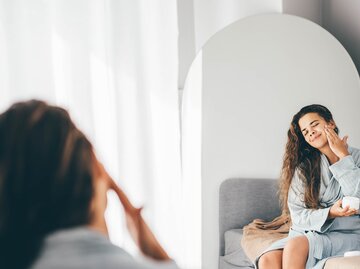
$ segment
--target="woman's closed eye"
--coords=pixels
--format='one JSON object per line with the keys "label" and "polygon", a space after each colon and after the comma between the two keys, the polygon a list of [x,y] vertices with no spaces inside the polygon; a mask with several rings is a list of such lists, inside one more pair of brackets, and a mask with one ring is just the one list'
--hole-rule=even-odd
{"label": "woman's closed eye", "polygon": [[[316,123],[311,124],[311,127],[315,127],[319,125],[319,122],[314,122]],[[308,133],[308,130],[305,130],[305,132],[303,132],[303,134],[305,137]]]}

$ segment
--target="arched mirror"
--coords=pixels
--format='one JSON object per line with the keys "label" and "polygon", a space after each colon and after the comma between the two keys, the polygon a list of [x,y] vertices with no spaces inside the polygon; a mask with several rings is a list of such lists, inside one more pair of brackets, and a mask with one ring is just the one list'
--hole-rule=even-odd
{"label": "arched mirror", "polygon": [[218,199],[220,182],[229,177],[278,178],[286,139],[286,134],[292,116],[304,105],[319,103],[328,107],[332,112],[340,130],[340,135],[349,134],[349,144],[360,147],[360,127],[358,123],[360,94],[359,78],[353,62],[344,48],[334,37],[321,27],[305,19],[288,15],[268,14],[250,17],[240,20],[214,35],[203,48],[191,67],[185,86],[183,100],[183,166],[185,179],[194,182],[199,192],[196,202],[200,209],[198,217],[201,221],[202,259],[202,268],[213,269],[218,268],[219,248]]}

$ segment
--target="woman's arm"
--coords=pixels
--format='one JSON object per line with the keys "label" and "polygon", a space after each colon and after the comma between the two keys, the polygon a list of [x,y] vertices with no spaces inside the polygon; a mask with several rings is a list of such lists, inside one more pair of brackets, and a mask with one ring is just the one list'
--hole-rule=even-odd
{"label": "woman's arm", "polygon": [[289,190],[288,199],[288,205],[290,212],[293,225],[294,225],[305,230],[310,230],[320,232],[325,232],[330,226],[332,222],[331,219],[338,217],[350,216],[355,214],[357,210],[351,209],[349,207],[341,208],[341,200],[337,201],[335,204],[330,207],[326,208],[314,209],[308,209],[305,204],[303,200],[304,192],[305,192],[303,184],[299,177],[297,173],[295,173]]}
{"label": "woman's arm", "polygon": [[129,200],[125,194],[111,178],[109,178],[111,187],[115,192],[119,198],[124,208],[125,212],[127,226],[130,233],[133,239],[138,246],[141,251],[144,255],[156,260],[161,261],[169,261],[171,260],[154,235],[142,217],[141,212],[143,208],[136,208],[131,204]]}
{"label": "woman's arm", "polygon": [[356,149],[352,149],[350,154],[347,143],[347,135],[342,140],[335,131],[331,128],[325,127],[326,134],[330,148],[339,159],[336,163],[332,164],[329,168],[335,178],[339,183],[345,196],[355,196],[360,198],[360,151]]}
{"label": "woman's arm", "polygon": [[[110,189],[114,190],[124,208],[127,226],[130,234],[142,253],[149,258],[162,262],[170,262],[167,264],[175,264],[170,258],[160,244],[141,215],[142,208],[138,208],[134,207],[130,201],[127,196],[123,191],[113,180],[109,174],[108,174],[103,165],[99,162],[94,153],[93,152],[94,164],[94,175],[97,182],[102,182],[103,188],[106,197],[106,190]],[[170,269],[177,265],[171,265]],[[106,208],[106,202],[105,205]]]}
{"label": "woman's arm", "polygon": [[351,155],[344,157],[337,162],[330,166],[329,168],[335,178],[338,182],[344,195],[347,196],[351,196],[360,197],[360,169],[353,158],[355,157],[359,163],[359,152],[355,152],[354,157]]}

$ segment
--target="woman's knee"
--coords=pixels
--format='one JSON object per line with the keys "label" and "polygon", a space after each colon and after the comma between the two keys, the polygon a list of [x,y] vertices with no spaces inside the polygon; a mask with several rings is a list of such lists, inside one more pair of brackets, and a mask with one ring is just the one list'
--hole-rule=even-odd
{"label": "woman's knee", "polygon": [[272,269],[281,268],[282,260],[282,250],[277,250],[275,251],[270,251],[266,253],[261,256],[258,262],[258,268],[261,269]]}
{"label": "woman's knee", "polygon": [[308,240],[306,236],[298,236],[289,240],[286,245],[284,249],[285,254],[289,253],[290,254],[295,252],[298,253],[300,252],[307,253],[309,249],[309,245]]}

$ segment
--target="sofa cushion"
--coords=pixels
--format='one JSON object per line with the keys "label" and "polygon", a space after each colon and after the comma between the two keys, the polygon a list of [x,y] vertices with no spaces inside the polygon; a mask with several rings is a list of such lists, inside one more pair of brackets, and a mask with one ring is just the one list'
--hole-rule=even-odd
{"label": "sofa cushion", "polygon": [[242,249],[241,246],[241,241],[243,234],[243,230],[241,229],[231,229],[233,230],[226,231],[224,236],[225,238],[225,255],[231,254],[232,253],[240,249]]}
{"label": "sofa cushion", "polygon": [[241,266],[235,265],[226,261],[224,256],[220,256],[219,263],[219,269],[254,269],[254,267],[252,264],[246,265],[248,264],[244,264]]}
{"label": "sofa cushion", "polygon": [[225,254],[222,258],[222,260],[229,264],[233,266],[236,266],[242,268],[254,268],[253,264],[246,255],[243,250],[240,243],[241,242],[242,234],[242,229],[234,229],[227,231],[224,236],[225,238]]}

